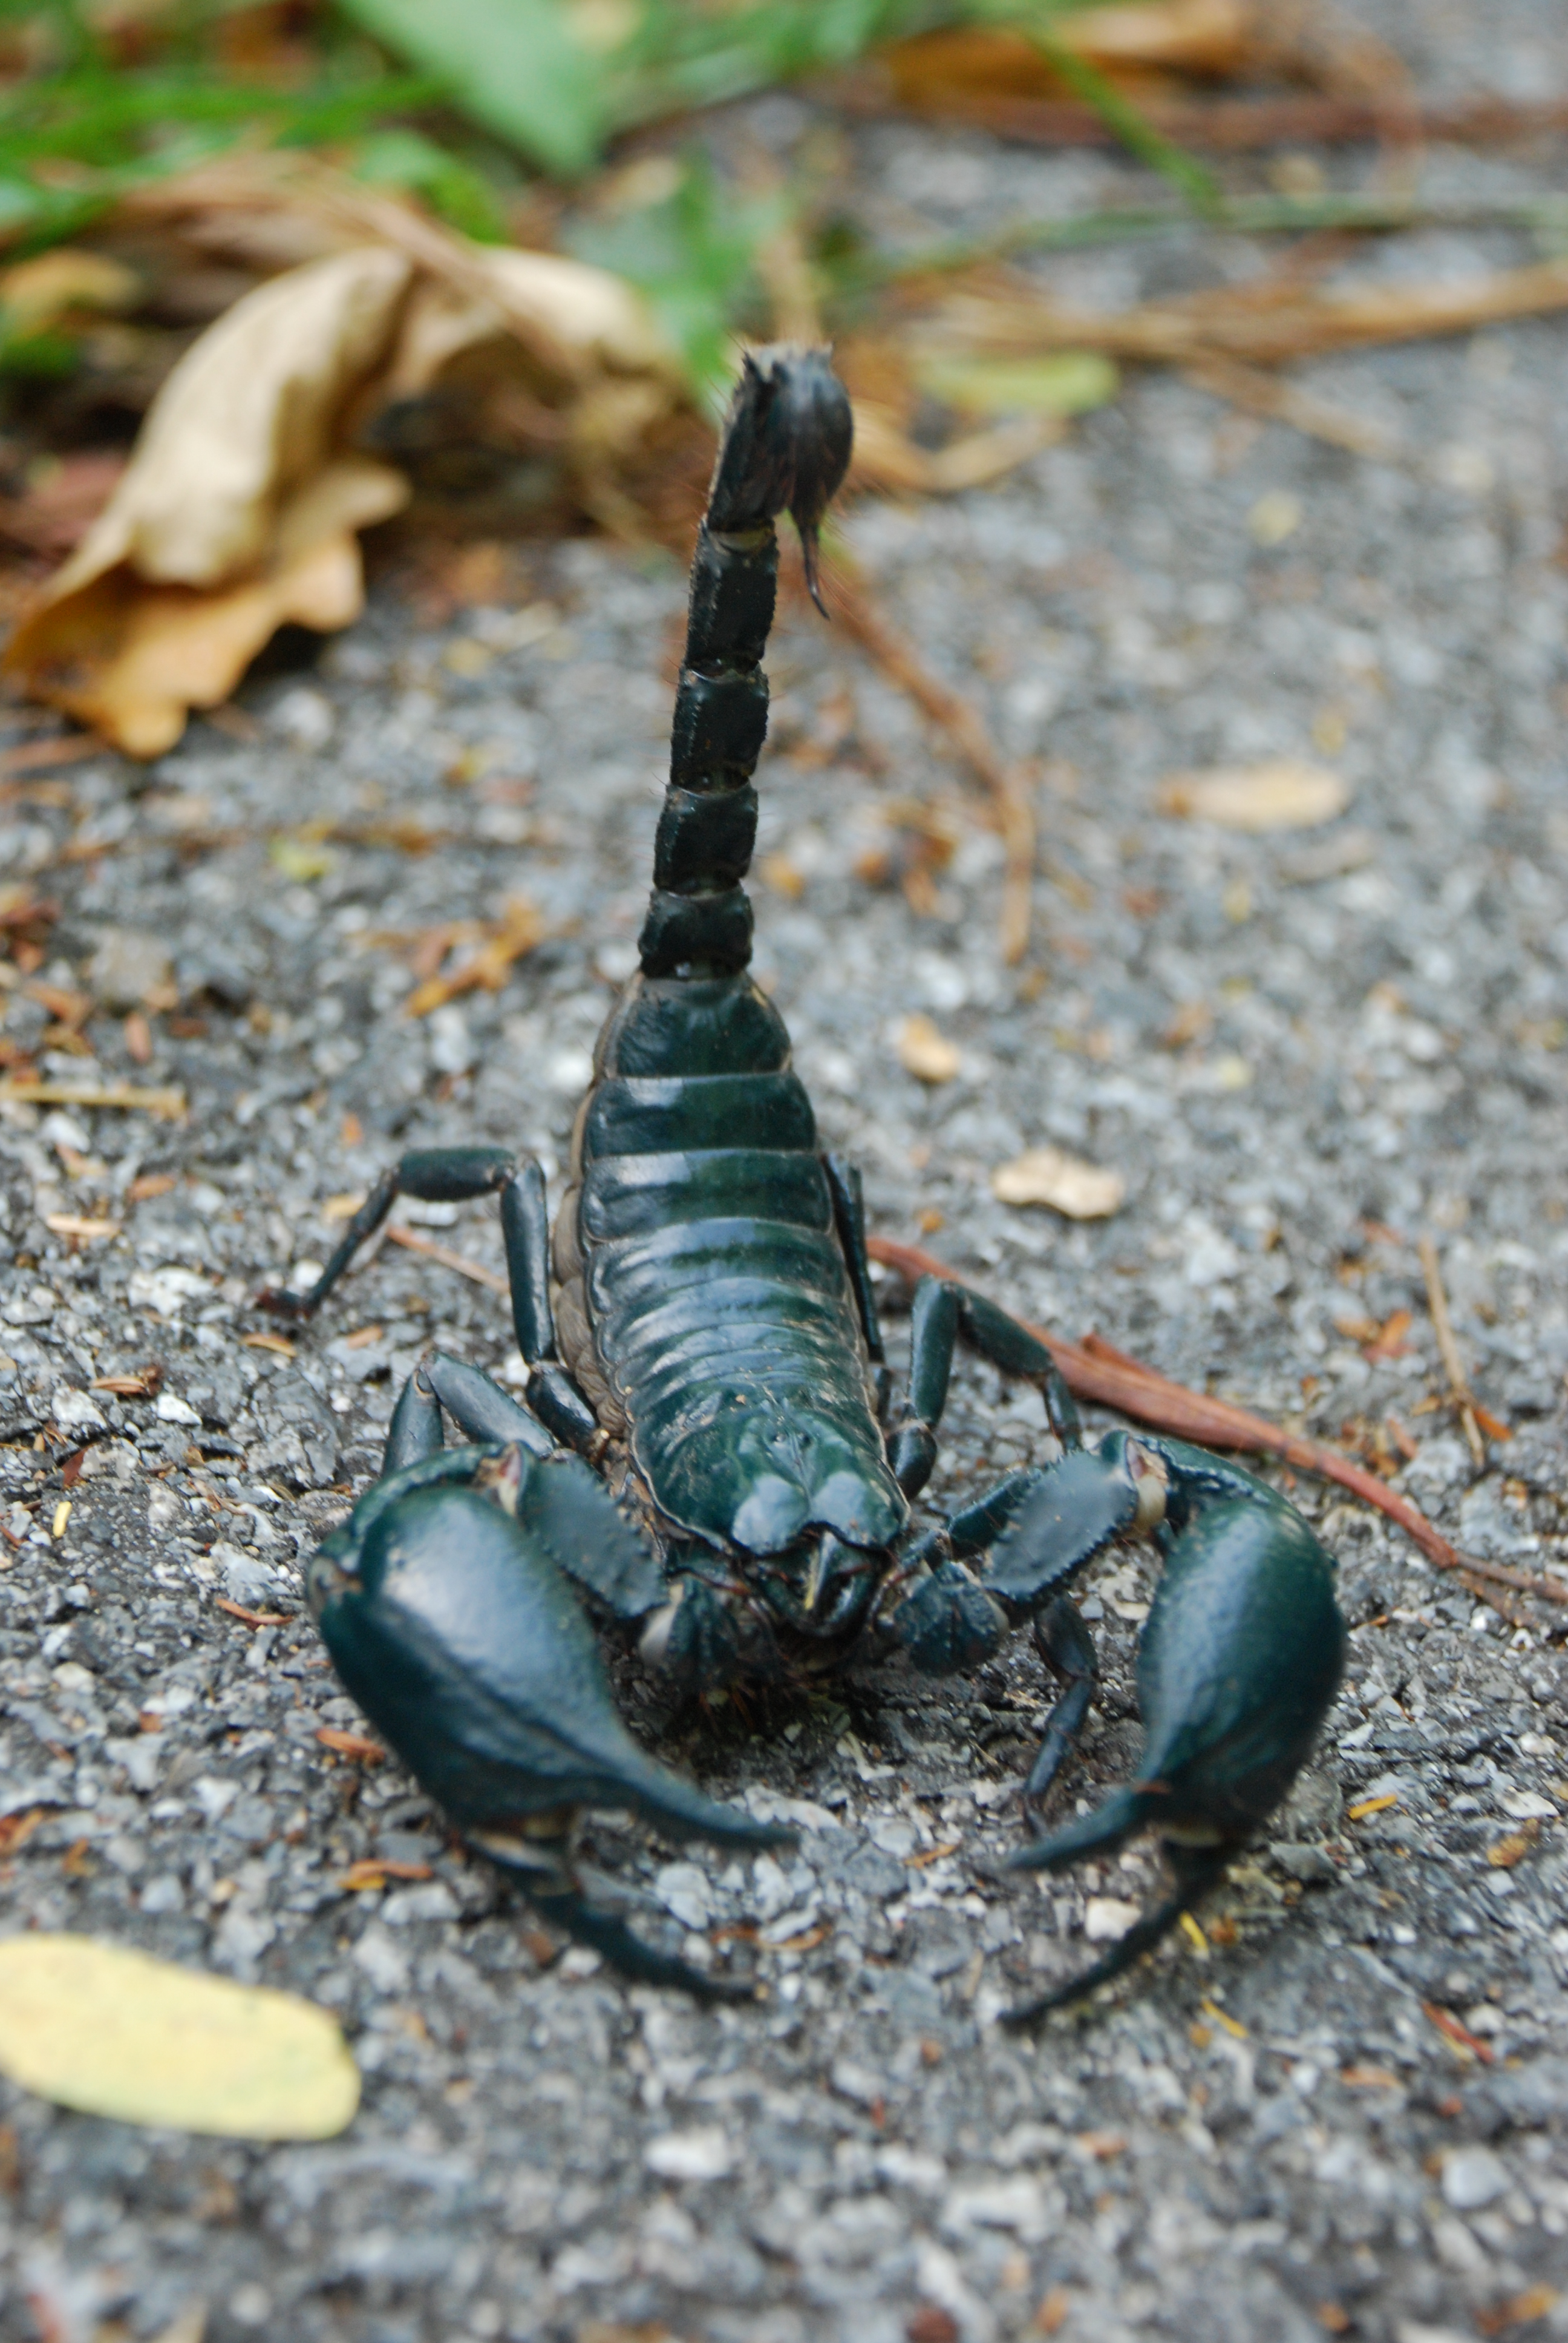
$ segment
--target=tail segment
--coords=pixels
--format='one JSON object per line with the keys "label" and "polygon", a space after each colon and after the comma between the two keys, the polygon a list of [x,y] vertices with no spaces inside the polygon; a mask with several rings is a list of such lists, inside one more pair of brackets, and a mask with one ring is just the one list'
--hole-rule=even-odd
{"label": "tail segment", "polygon": [[688,639],[675,709],[669,785],[657,835],[653,891],[639,945],[642,970],[649,977],[729,975],[750,960],[752,910],[741,884],[755,841],[757,802],[750,780],[767,730],[768,687],[759,665],[774,613],[778,560],[774,518],[789,508],[800,534],[809,589],[819,602],[815,551],[820,520],[847,468],[853,433],[849,397],[832,373],[827,351],[779,346],[746,354],[727,422],[692,566]]}

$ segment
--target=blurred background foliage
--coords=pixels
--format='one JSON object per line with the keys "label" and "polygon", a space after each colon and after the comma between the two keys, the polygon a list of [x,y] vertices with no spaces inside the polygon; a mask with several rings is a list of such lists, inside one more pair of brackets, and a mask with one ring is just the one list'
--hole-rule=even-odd
{"label": "blurred background foliage", "polygon": [[[588,200],[563,238],[572,251],[614,270],[642,289],[708,401],[728,376],[731,332],[765,326],[757,257],[800,208],[797,190],[722,187],[699,148],[629,187],[592,185],[617,137],[721,100],[849,64],[876,46],[951,25],[1020,27],[1046,58],[1061,63],[1055,23],[1084,10],[1079,0],[0,0],[0,244],[21,258],[85,234],[138,194],[235,151],[311,155],[362,184],[408,197],[461,235],[482,243],[550,241],[563,196]],[[1125,92],[1081,57],[1068,63],[1068,85],[1200,203],[1208,174],[1150,128]],[[0,309],[0,367],[10,374],[56,377],[70,370],[80,345],[69,315]],[[816,223],[811,259],[828,296],[856,282],[855,255],[839,222]]]}

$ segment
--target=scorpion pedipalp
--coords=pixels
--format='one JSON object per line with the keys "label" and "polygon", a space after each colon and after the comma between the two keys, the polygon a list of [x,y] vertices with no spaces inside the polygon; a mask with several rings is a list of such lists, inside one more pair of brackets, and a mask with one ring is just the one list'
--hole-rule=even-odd
{"label": "scorpion pedipalp", "polygon": [[1338,1688],[1346,1635],[1334,1594],[1333,1561],[1299,1513],[1264,1483],[1185,1443],[1111,1433],[1100,1450],[1151,1453],[1162,1468],[1168,1504],[1165,1565],[1140,1646],[1137,1678],[1146,1739],[1136,1775],[1089,1814],[1014,1852],[1004,1868],[1059,1870],[1086,1855],[1109,1854],[1146,1826],[1161,1832],[1175,1876],[1175,1893],[1133,1927],[1090,1971],[1011,2015],[1019,2024],[1081,1997],[1127,1967],[1220,1879],[1228,1862],[1266,1820],[1304,1762]]}
{"label": "scorpion pedipalp", "polygon": [[[377,1483],[329,1544],[336,1570],[311,1577],[318,1625],[338,1674],[365,1713],[459,1829],[521,1879],[528,1893],[576,1936],[616,1958],[638,1939],[583,1899],[569,1862],[570,1826],[584,1807],[630,1808],[667,1833],[758,1850],[791,1842],[792,1834],[713,1801],[648,1756],[621,1725],[589,1626],[551,1546],[559,1543],[558,1465],[488,1443],[440,1451]],[[646,1948],[641,1974],[706,1992],[710,1980]],[[603,1492],[589,1481],[590,1494],[611,1512]]]}

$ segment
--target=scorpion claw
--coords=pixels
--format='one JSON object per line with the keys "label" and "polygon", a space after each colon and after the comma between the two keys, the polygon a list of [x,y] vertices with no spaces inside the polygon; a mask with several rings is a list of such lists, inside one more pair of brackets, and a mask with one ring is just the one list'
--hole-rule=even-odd
{"label": "scorpion claw", "polygon": [[1147,1737],[1136,1779],[1111,1792],[1096,1811],[1011,1854],[1005,1869],[1060,1869],[1084,1855],[1108,1854],[1146,1825],[1161,1831],[1177,1886],[1173,1896],[1139,1921],[1081,1977],[1013,2016],[1020,2024],[1117,1976],[1163,1936],[1267,1819],[1305,1760],[1338,1688],[1346,1634],[1333,1594],[1333,1562],[1304,1521],[1262,1482],[1175,1442],[1135,1442],[1121,1435],[1131,1503],[1174,1531],[1138,1656],[1139,1693]]}
{"label": "scorpion claw", "polygon": [[634,1933],[618,1916],[590,1906],[575,1889],[545,1892],[531,1885],[527,1893],[542,1917],[577,1942],[598,1953],[617,1973],[630,1982],[682,1990],[702,2001],[749,2001],[757,1998],[756,1986],[747,1979],[714,1977],[675,1955],[662,1953]]}
{"label": "scorpion claw", "polygon": [[1024,2027],[1052,2011],[1077,2002],[1125,1972],[1142,1954],[1151,1949],[1222,1875],[1226,1854],[1171,1846],[1169,1851],[1176,1875],[1175,1890],[1169,1897],[1133,1924],[1091,1966],[1074,1978],[1027,2004],[1004,2013],[1000,2022],[1010,2027]]}
{"label": "scorpion claw", "polygon": [[585,1906],[564,1862],[564,1845],[576,1812],[593,1805],[635,1810],[668,1833],[756,1849],[792,1843],[793,1834],[714,1801],[646,1755],[619,1721],[589,1627],[555,1551],[553,1507],[536,1521],[536,1497],[558,1468],[514,1445],[490,1444],[440,1451],[410,1463],[378,1483],[324,1544],[309,1568],[310,1601],[338,1674],[379,1732],[466,1836],[528,1881],[574,1935],[645,1979],[663,1956],[641,1950],[621,1925]]}

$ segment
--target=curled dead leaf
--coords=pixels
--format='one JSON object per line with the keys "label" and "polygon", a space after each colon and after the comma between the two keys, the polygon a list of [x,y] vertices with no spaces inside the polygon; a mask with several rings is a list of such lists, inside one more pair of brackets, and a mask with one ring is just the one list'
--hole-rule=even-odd
{"label": "curled dead leaf", "polygon": [[638,295],[608,272],[546,253],[487,250],[429,227],[423,239],[396,206],[382,205],[360,229],[367,240],[291,269],[244,296],[183,357],[153,402],[130,463],[75,553],[22,614],[4,662],[30,695],[65,709],[135,757],[161,755],[180,737],[188,709],[220,705],[266,639],[286,621],[328,632],[350,624],[364,605],[358,532],[399,510],[410,493],[402,471],[355,451],[354,437],[383,407],[425,395],[439,379],[505,431],[508,417],[489,413],[498,397],[523,402],[528,428],[587,470],[623,454],[680,396],[675,360]]}
{"label": "curled dead leaf", "polygon": [[1091,1165],[1048,1145],[1030,1151],[991,1172],[991,1189],[1000,1201],[1013,1205],[1046,1205],[1069,1218],[1083,1220],[1108,1217],[1119,1210],[1126,1195],[1126,1181],[1120,1172]]}
{"label": "curled dead leaf", "polygon": [[895,1046],[900,1063],[920,1081],[935,1087],[955,1079],[961,1068],[961,1053],[928,1016],[918,1012],[906,1017],[897,1030]]}
{"label": "curled dead leaf", "polygon": [[1161,786],[1156,799],[1159,811],[1240,831],[1259,832],[1319,827],[1339,818],[1350,802],[1351,792],[1343,779],[1331,770],[1304,759],[1284,758],[1247,766],[1171,774]]}
{"label": "curled dead leaf", "polygon": [[75,311],[84,310],[112,314],[133,309],[143,289],[136,272],[106,256],[65,246],[23,261],[0,274],[0,298],[12,333],[25,335],[41,333]]}
{"label": "curled dead leaf", "polygon": [[247,1987],[85,1936],[38,1932],[0,1942],[0,2069],[20,2087],[56,2104],[124,2121],[230,2137],[308,2140],[334,2137],[350,2123],[359,2100],[359,2073],[330,2014],[293,1994]]}

